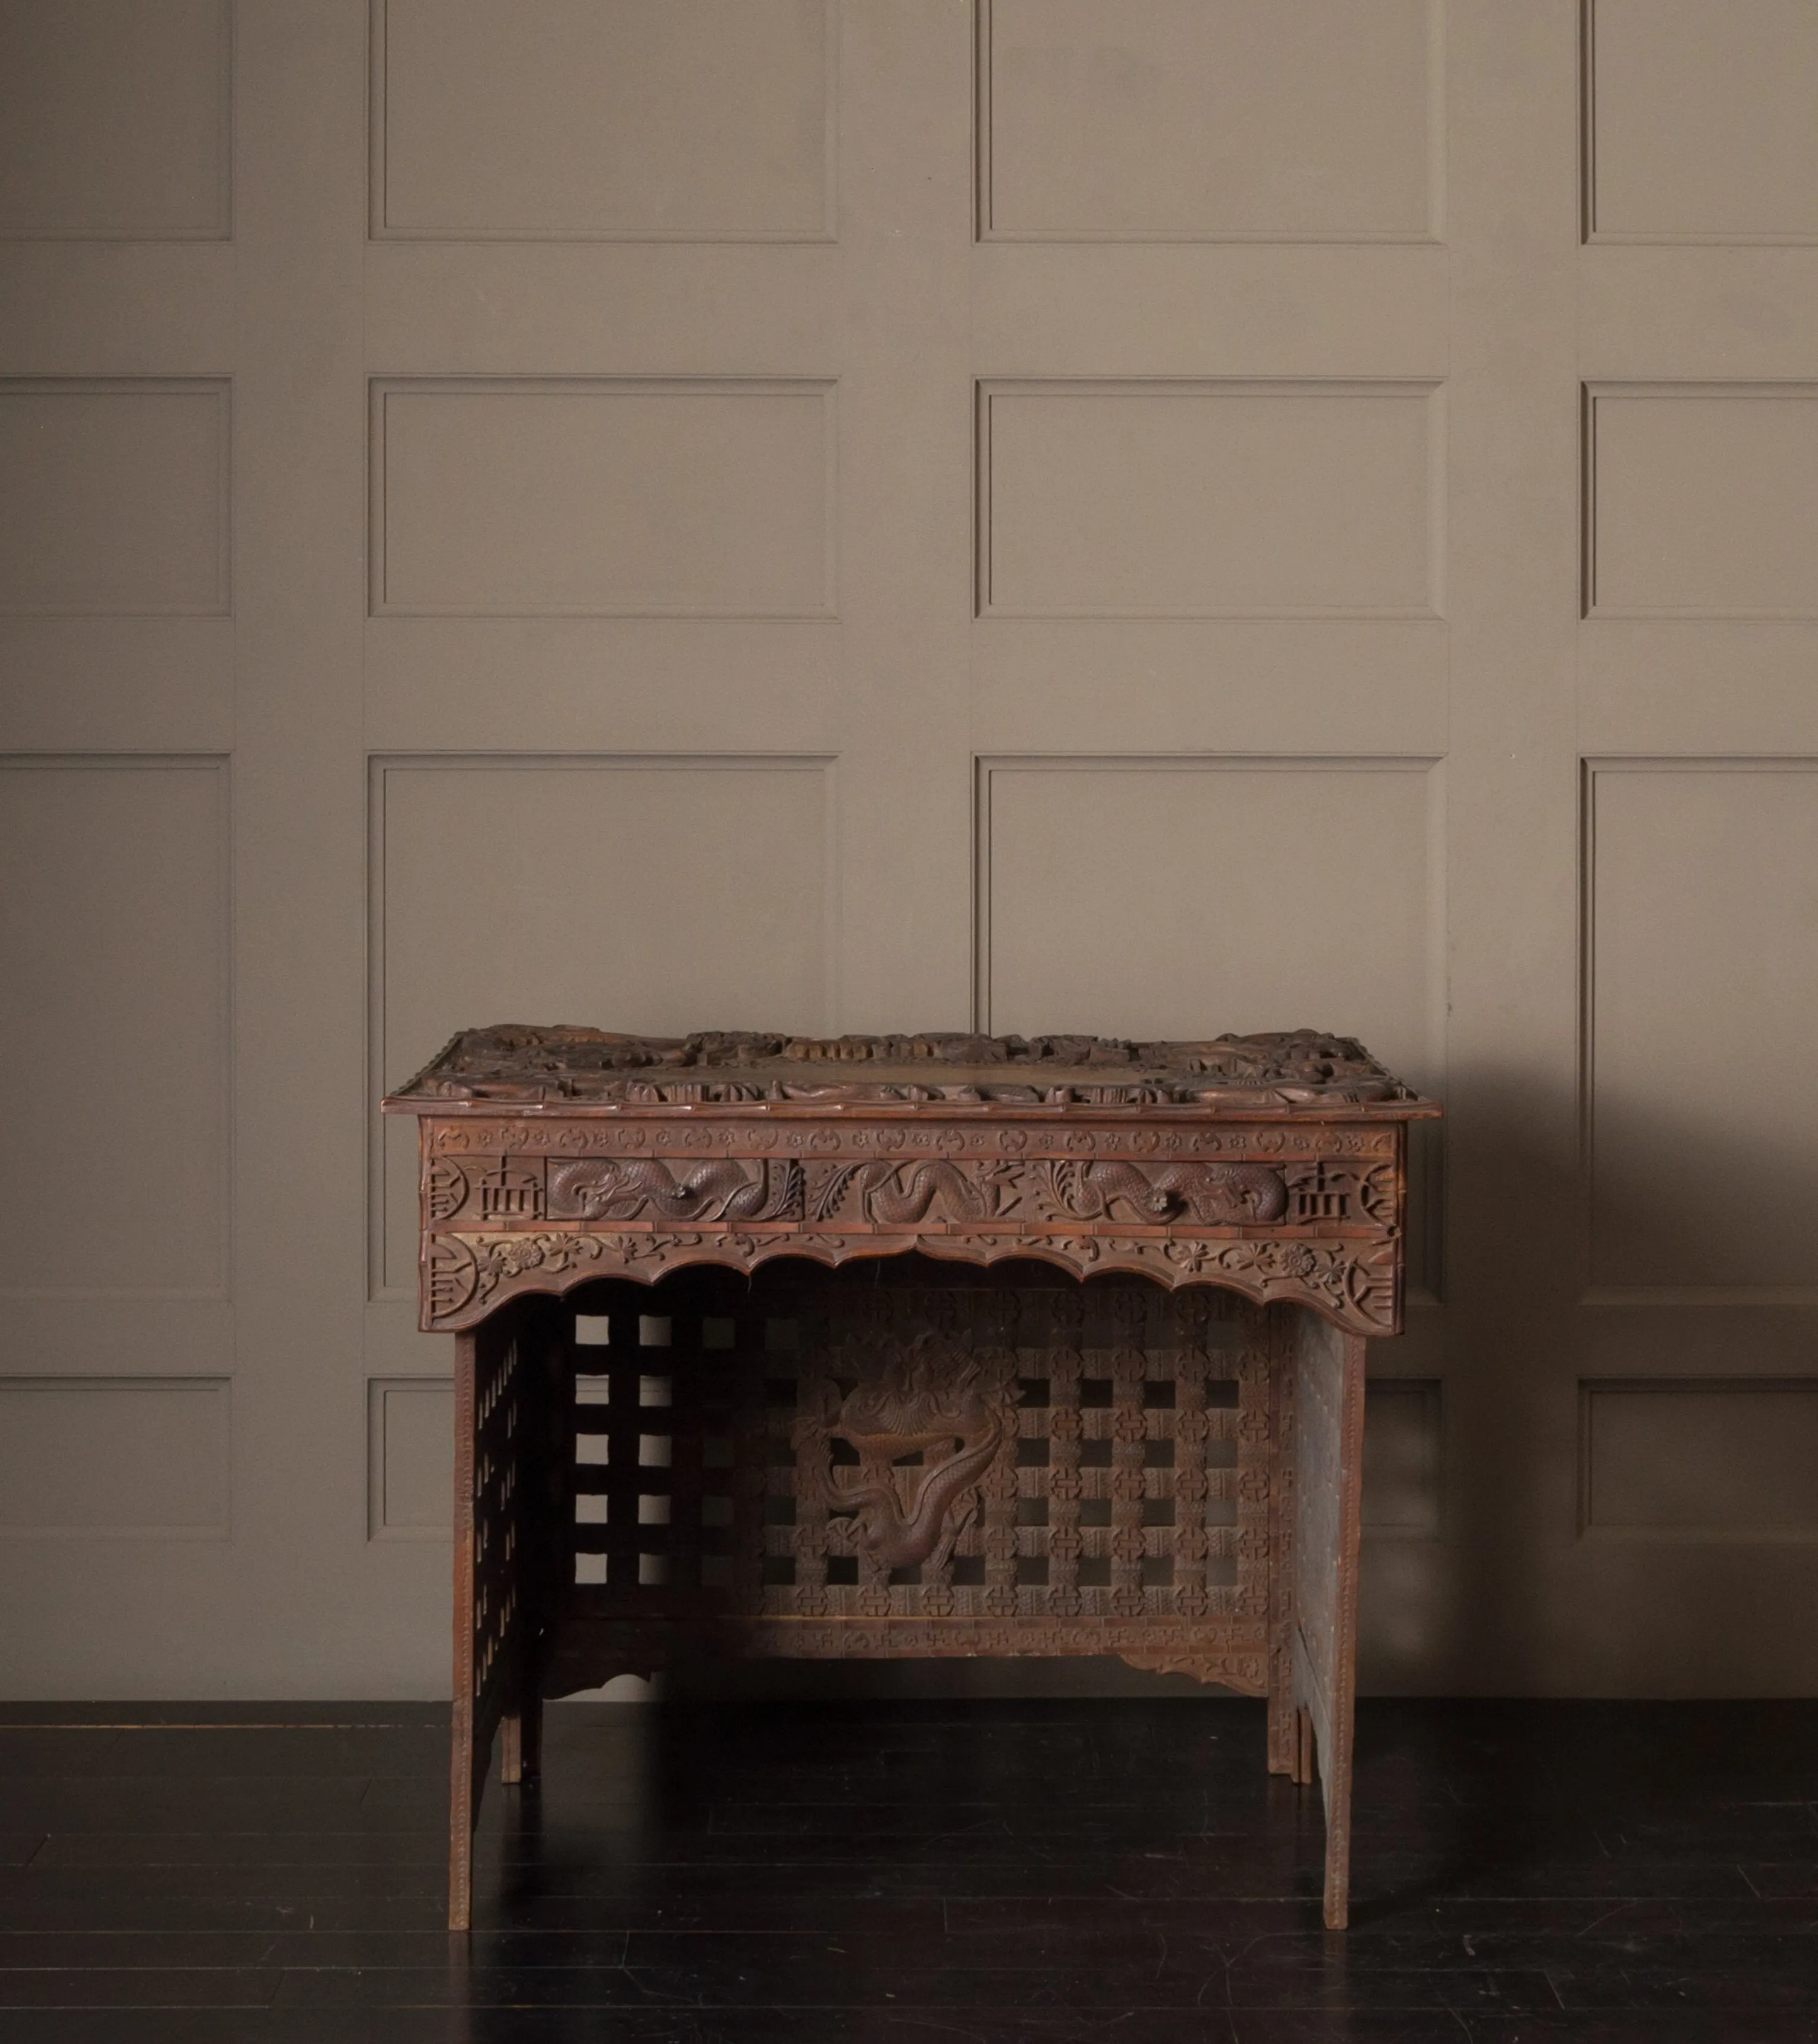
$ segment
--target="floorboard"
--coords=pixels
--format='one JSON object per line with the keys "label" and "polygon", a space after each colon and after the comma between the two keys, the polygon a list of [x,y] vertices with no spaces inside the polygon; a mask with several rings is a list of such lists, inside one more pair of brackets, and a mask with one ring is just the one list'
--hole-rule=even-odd
{"label": "floorboard", "polygon": [[617,2044],[1063,2044],[1110,2038],[1120,2044],[1818,2044],[1818,1704],[1366,1702],[1359,1713],[1353,1929],[1336,1937],[1319,1923],[1322,1836],[1316,1799],[1263,1773],[1261,1711],[1232,1700],[552,1707],[541,1789],[485,1791],[472,1939],[443,1932],[446,1711],[412,1706],[20,1706],[0,1709],[0,2038],[6,2044],[553,2044],[610,2036]]}

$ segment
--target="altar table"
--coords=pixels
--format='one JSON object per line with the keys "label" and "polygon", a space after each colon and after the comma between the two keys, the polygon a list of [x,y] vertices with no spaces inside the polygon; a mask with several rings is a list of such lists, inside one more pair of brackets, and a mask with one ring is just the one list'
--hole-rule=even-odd
{"label": "altar table", "polygon": [[1348,1039],[1309,1032],[1167,1043],[951,1035],[811,1039],[741,1032],[655,1040],[575,1028],[501,1026],[460,1034],[384,1107],[419,1117],[421,1326],[457,1336],[451,1927],[471,1923],[472,1825],[497,1733],[507,1784],[535,1774],[543,1700],[699,1652],[821,1658],[1105,1654],[1266,1699],[1267,1767],[1323,1792],[1325,1922],[1347,1922],[1365,1341],[1399,1331],[1405,1273],[1408,1124],[1438,1113]]}

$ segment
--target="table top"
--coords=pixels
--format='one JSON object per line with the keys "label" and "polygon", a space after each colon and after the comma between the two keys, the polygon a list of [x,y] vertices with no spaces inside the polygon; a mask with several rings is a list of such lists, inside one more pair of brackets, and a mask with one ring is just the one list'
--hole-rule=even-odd
{"label": "table top", "polygon": [[1426,1118],[1439,1112],[1385,1069],[1355,1039],[1311,1030],[1176,1042],[1140,1042],[1074,1035],[993,1037],[960,1033],[810,1038],[780,1033],[706,1032],[682,1038],[643,1037],[579,1027],[502,1024],[462,1032],[384,1104],[388,1112],[414,1113],[684,1108],[933,1108],[1000,1105],[1055,1108],[1189,1105],[1242,1114],[1399,1120]]}

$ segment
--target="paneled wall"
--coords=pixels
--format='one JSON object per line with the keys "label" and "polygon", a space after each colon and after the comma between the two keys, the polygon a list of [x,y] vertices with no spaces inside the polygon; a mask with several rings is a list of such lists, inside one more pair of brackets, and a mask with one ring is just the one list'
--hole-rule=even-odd
{"label": "paneled wall", "polygon": [[0,27],[0,1034],[11,1075],[0,1243],[0,1686],[21,1696],[434,1694],[445,1684],[450,1354],[414,1331],[412,1137],[374,1105],[460,1025],[511,1019],[689,1028],[1082,1029],[1156,1035],[1314,1024],[1355,1033],[1449,1107],[1420,1149],[1410,1332],[1371,1360],[1365,1680],[1424,1690],[1639,1694],[1810,1690],[1818,1651],[1789,1617],[1818,1592],[1818,1098],[1803,1054],[1818,971],[1818,17],[1805,0],[11,0]]}

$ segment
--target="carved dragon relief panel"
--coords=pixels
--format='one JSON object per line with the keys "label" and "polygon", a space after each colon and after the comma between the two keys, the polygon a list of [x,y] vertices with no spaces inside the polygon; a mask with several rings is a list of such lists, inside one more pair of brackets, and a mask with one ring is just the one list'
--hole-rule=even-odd
{"label": "carved dragon relief panel", "polygon": [[[874,1571],[944,1564],[978,1509],[980,1481],[1014,1431],[1009,1386],[988,1358],[929,1329],[906,1347],[891,1341],[882,1345],[874,1370],[840,1395],[837,1384],[824,1382],[822,1404],[798,1418],[794,1430],[795,1451],[809,1490],[855,1553]],[[833,1459],[837,1441],[856,1452],[856,1466],[843,1466]]]}
{"label": "carved dragon relief panel", "polygon": [[[560,1289],[583,1276],[629,1275],[647,1279],[690,1261],[711,1261],[747,1271],[776,1256],[794,1254],[831,1264],[908,1249],[976,1263],[1034,1254],[1083,1276],[1099,1270],[1135,1270],[1169,1283],[1215,1282],[1262,1302],[1297,1298],[1356,1332],[1389,1333],[1397,1324],[1402,1178],[1397,1158],[1346,1151],[1332,1130],[1321,1151],[1222,1160],[1157,1158],[1136,1132],[994,1130],[1017,1141],[1005,1154],[883,1156],[855,1137],[909,1143],[910,1131],[821,1130],[834,1155],[567,1156],[522,1148],[451,1157],[432,1123],[424,1163],[424,1326],[434,1331],[467,1326],[516,1291]],[[1278,1131],[1251,1133],[1278,1147]]]}

